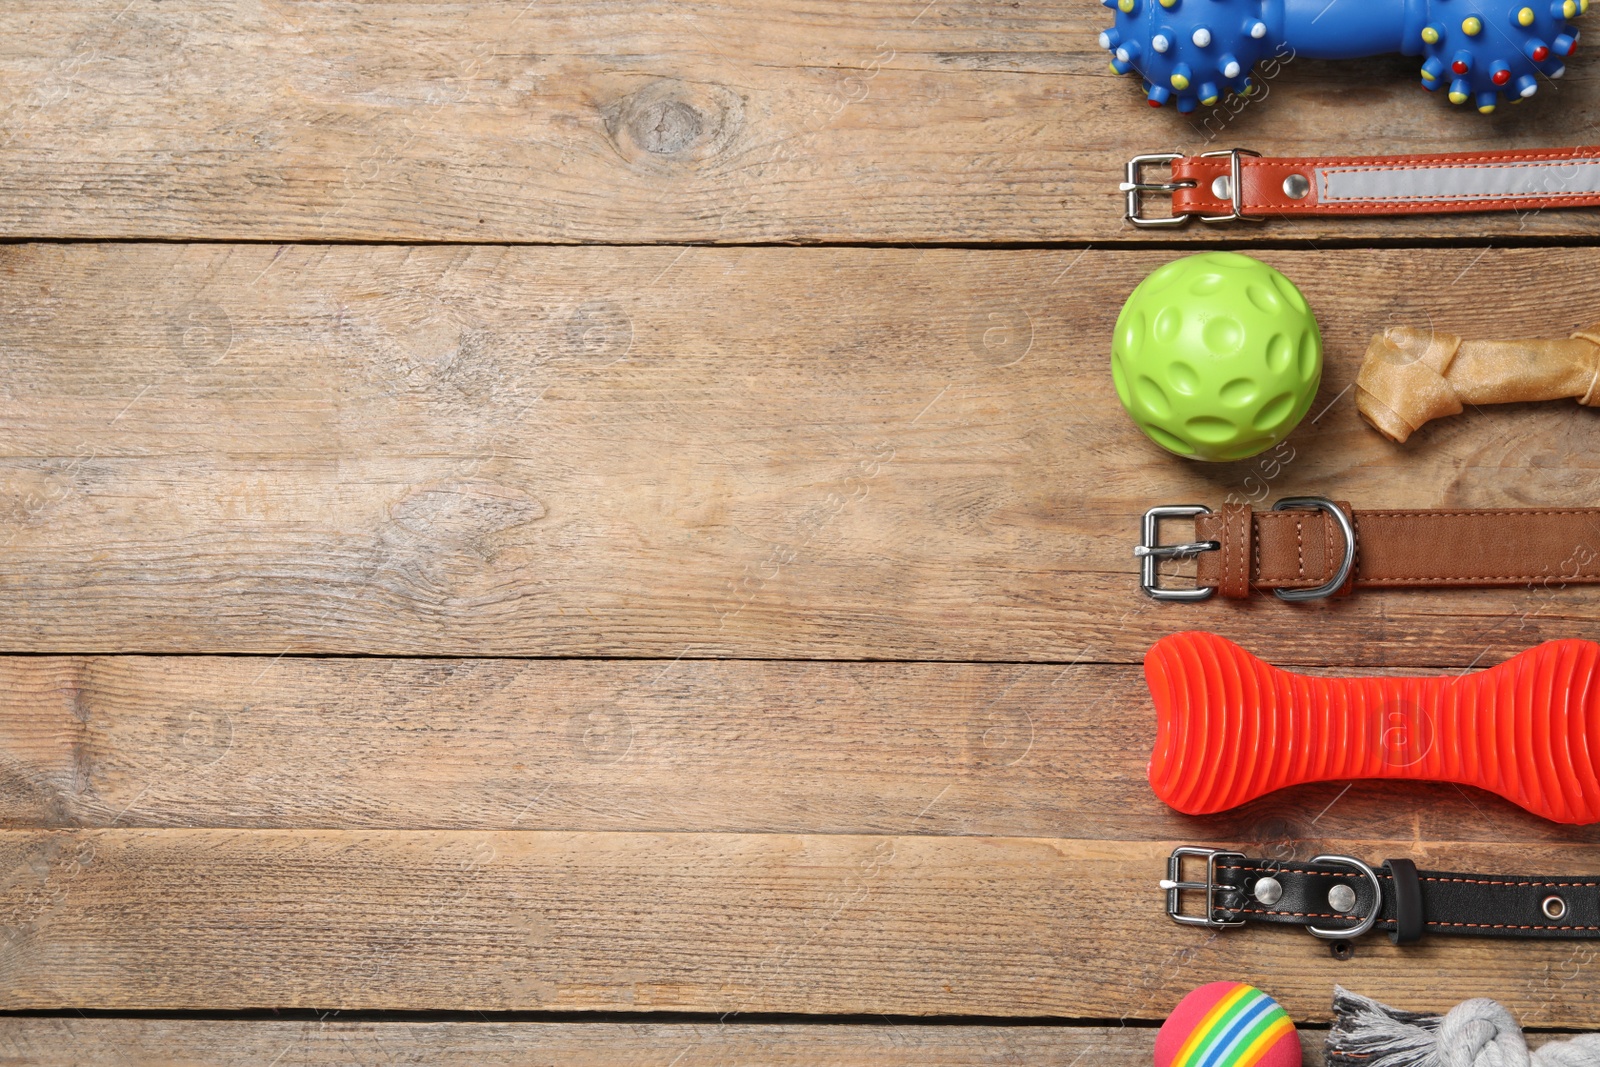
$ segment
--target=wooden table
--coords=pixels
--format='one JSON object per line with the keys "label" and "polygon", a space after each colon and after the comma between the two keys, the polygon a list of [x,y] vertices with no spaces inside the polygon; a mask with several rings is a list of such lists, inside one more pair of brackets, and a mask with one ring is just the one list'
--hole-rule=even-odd
{"label": "wooden table", "polygon": [[[1278,664],[1398,673],[1481,668],[1547,637],[1596,636],[1600,597],[1583,589],[1367,594],[1340,603],[1156,605],[1137,594],[1130,548],[1149,505],[1324,492],[1370,507],[1594,504],[1597,416],[1570,403],[1472,412],[1392,447],[1359,422],[1349,390],[1366,339],[1386,324],[1428,324],[1469,335],[1560,335],[1592,319],[1600,212],[1134,232],[1120,221],[1120,164],[1137,151],[1243,145],[1273,154],[1594,143],[1600,88],[1590,59],[1526,104],[1486,118],[1421,94],[1406,59],[1285,64],[1262,100],[1191,118],[1144,107],[1095,46],[1096,2],[551,0],[407,4],[273,0],[36,0],[0,17],[0,409],[0,1009],[0,1058],[15,1064],[1147,1064],[1156,1024],[1188,988],[1229,977],[1263,985],[1301,1021],[1314,1065],[1334,982],[1415,1010],[1493,995],[1533,1028],[1583,1028],[1600,1020],[1596,949],[1442,939],[1403,951],[1370,937],[1347,963],[1299,932],[1200,932],[1168,922],[1154,884],[1174,843],[1230,844],[1296,858],[1327,850],[1462,869],[1600,873],[1596,830],[1553,826],[1473,789],[1341,783],[1292,790],[1211,819],[1174,815],[1143,781],[1154,720],[1137,663],[1153,638],[1184,628],[1214,628]],[[1119,411],[1106,368],[1111,324],[1126,292],[1159,262],[1200,246],[1246,247],[1299,282],[1321,318],[1328,364],[1312,417],[1276,457],[1208,467],[1159,454]]]}

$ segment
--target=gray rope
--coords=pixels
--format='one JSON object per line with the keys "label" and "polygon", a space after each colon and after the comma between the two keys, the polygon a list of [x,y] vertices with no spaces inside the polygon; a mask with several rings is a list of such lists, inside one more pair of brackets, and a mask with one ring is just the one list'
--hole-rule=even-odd
{"label": "gray rope", "polygon": [[1518,1022],[1504,1006],[1495,1001],[1481,998],[1462,1002],[1442,1017],[1401,1011],[1336,986],[1334,1000],[1335,1020],[1327,1042],[1328,1067],[1600,1067],[1600,1034],[1583,1035],[1567,1040],[1550,1042],[1535,1051],[1530,1051]]}

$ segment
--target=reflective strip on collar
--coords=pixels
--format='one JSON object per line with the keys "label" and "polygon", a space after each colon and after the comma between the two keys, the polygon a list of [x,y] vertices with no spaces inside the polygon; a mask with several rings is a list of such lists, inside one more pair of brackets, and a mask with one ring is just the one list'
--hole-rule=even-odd
{"label": "reflective strip on collar", "polygon": [[1327,203],[1343,201],[1384,202],[1526,199],[1600,193],[1600,159],[1466,164],[1386,168],[1369,166],[1319,167],[1314,169],[1321,202]]}

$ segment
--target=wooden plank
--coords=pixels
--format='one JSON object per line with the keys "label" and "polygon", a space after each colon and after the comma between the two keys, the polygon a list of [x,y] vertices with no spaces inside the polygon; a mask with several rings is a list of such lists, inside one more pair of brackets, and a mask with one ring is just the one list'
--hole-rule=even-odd
{"label": "wooden plank", "polygon": [[[125,1067],[242,1067],[279,1062],[290,1067],[345,1067],[348,1063],[413,1062],[448,1067],[526,1067],[530,1056],[551,1067],[652,1063],[691,1067],[755,1064],[779,1067],[825,1063],[837,1067],[974,1067],[1024,1063],[1038,1067],[1149,1067],[1156,1031],[1150,1026],[847,1024],[453,1022],[367,1022],[331,1017],[302,1021],[236,1021],[54,1017],[0,1017],[0,1049],[9,1067],[75,1067],[80,1064],[113,1063]],[[1323,1067],[1326,1031],[1307,1028],[1300,1032],[1304,1067]],[[1528,1034],[1532,1048],[1571,1034]]]}
{"label": "wooden plank", "polygon": [[1276,853],[1342,838],[1378,835],[1398,839],[1600,843],[1600,827],[1558,827],[1479,790],[1343,781],[1280,792],[1231,812],[1199,820],[1174,813],[1156,800],[1145,779],[1155,726],[1141,672],[1133,667],[1012,665],[446,660],[17,657],[0,662],[0,825],[16,828],[116,827],[608,830],[935,834],[1050,836],[1067,828],[1083,839],[1162,841],[1194,835]]}
{"label": "wooden plank", "polygon": [[[1545,83],[1536,99],[1487,119],[1417,91],[1413,61],[1394,57],[1344,64],[1289,61],[1270,74],[1265,98],[1186,116],[1145,108],[1136,83],[1113,76],[1094,38],[1109,20],[1096,2],[1007,4],[914,0],[539,2],[301,4],[286,0],[170,0],[161,4],[42,0],[9,12],[0,47],[0,231],[12,237],[557,242],[1148,240],[1122,223],[1116,184],[1129,155],[1175,148],[1195,152],[1238,143],[1272,154],[1452,150],[1567,144],[1595,125],[1600,102],[1591,65],[1580,54],[1562,81]],[[1302,222],[1272,228],[1281,238],[1595,235],[1600,219],[1590,211],[1454,219]],[[1193,228],[1157,240],[1251,241],[1258,230]]]}
{"label": "wooden plank", "polygon": [[[304,1021],[207,1021],[11,1017],[0,1019],[0,1049],[9,1067],[55,1067],[112,1062],[124,1067],[227,1067],[279,1063],[296,1067],[384,1062],[426,1063],[443,1067],[525,1067],[531,1062],[558,1067],[650,1063],[688,1067],[758,1064],[779,1067],[825,1063],[837,1067],[970,1067],[1024,1063],[1041,1067],[1072,1067],[1091,1062],[1102,1067],[1149,1067],[1156,1031],[1150,1027],[1009,1026],[865,1024],[383,1022],[344,1021],[336,1017]],[[1310,1030],[1301,1033],[1305,1067],[1322,1067],[1324,1031]]]}
{"label": "wooden plank", "polygon": [[[1561,334],[1581,324],[1569,281],[1593,271],[1592,250],[1263,252],[1302,285],[1323,320],[1329,360],[1313,416],[1276,455],[1220,466],[1177,461],[1146,442],[1116,404],[1106,367],[1108,336],[1123,295],[1169,253],[899,251],[850,249],[562,249],[94,245],[28,245],[0,251],[4,357],[0,649],[13,651],[284,652],[1135,661],[1163,631],[1218,627],[1277,663],[1465,665],[1492,662],[1543,638],[1595,632],[1595,589],[1364,593],[1339,604],[1155,605],[1136,592],[1131,548],[1139,514],[1152,504],[1332,492],[1363,506],[1592,505],[1592,411],[1567,403],[1488,410],[1438,422],[1399,449],[1359,423],[1348,390],[1371,331],[1392,322],[1429,322],[1470,335]],[[1492,288],[1495,300],[1460,300],[1466,286]]]}
{"label": "wooden plank", "polygon": [[[1185,991],[1205,981],[1244,977],[1273,992],[1297,1019],[1326,1019],[1334,982],[1419,1010],[1443,1009],[1471,995],[1500,998],[1529,1026],[1575,1026],[1595,1020],[1600,986],[1574,978],[1591,968],[1595,950],[1580,943],[1499,944],[1447,937],[1400,950],[1383,937],[1365,938],[1351,961],[1332,959],[1325,944],[1298,931],[1258,929],[1207,933],[1171,923],[1154,888],[1170,845],[1024,838],[497,832],[108,830],[67,832],[0,831],[0,910],[7,928],[0,950],[0,1008],[229,1009],[582,1010],[1161,1018]],[[1500,869],[1507,844],[1343,842],[1341,850],[1369,856],[1408,854],[1457,869]],[[1519,866],[1576,875],[1597,871],[1593,846],[1519,846]]]}
{"label": "wooden plank", "polygon": [[[1148,1027],[918,1025],[914,1024],[570,1023],[355,1022],[336,1019],[296,1022],[249,1022],[12,1017],[0,1020],[0,1048],[14,1067],[66,1067],[70,1064],[114,1062],[125,1067],[209,1067],[269,1063],[276,1054],[295,1067],[372,1062],[424,1062],[442,1067],[525,1067],[531,1054],[552,1067],[658,1062],[683,1067],[757,1063],[774,1067],[825,1063],[838,1067],[974,1067],[1023,1063],[1044,1067],[1072,1067],[1088,1061],[1108,1067],[1148,1067],[1156,1033]],[[1312,1029],[1301,1033],[1304,1067],[1323,1067],[1325,1031]]]}

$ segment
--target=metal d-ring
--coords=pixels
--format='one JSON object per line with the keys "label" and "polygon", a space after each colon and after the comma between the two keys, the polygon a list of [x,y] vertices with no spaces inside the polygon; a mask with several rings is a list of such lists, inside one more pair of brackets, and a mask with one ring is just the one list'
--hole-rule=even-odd
{"label": "metal d-ring", "polygon": [[1374,894],[1371,911],[1355,926],[1342,929],[1329,929],[1308,925],[1307,930],[1316,937],[1331,940],[1342,940],[1351,939],[1365,934],[1375,926],[1382,908],[1382,886],[1377,874],[1371,867],[1356,858],[1340,855],[1319,855],[1312,858],[1311,863],[1338,863],[1354,868],[1366,877],[1372,886]]}
{"label": "metal d-ring", "polygon": [[1283,601],[1300,602],[1321,599],[1331,596],[1343,587],[1352,572],[1356,553],[1356,533],[1350,518],[1332,501],[1324,497],[1308,497],[1282,498],[1273,505],[1273,511],[1310,508],[1326,512],[1337,522],[1343,534],[1344,540],[1343,558],[1339,569],[1332,579],[1323,585],[1308,589],[1274,589],[1275,595]]}

